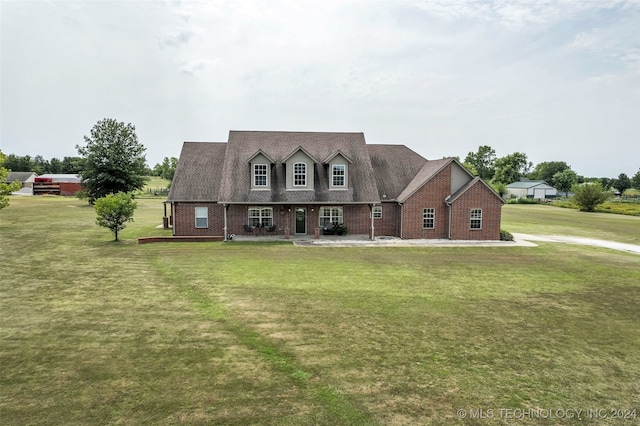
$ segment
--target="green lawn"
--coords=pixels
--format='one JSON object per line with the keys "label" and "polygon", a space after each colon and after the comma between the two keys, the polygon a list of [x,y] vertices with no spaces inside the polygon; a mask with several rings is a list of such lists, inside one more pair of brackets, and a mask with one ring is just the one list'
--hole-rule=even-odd
{"label": "green lawn", "polygon": [[156,197],[164,199],[167,195],[169,186],[171,182],[169,180],[156,176],[148,176],[145,186],[142,190],[136,192],[135,195],[138,198],[147,198]]}
{"label": "green lawn", "polygon": [[634,216],[609,214],[605,213],[581,212],[577,210],[543,205],[510,204],[504,206],[502,210],[502,228],[510,232],[553,235],[567,235],[594,238],[636,244],[640,244],[640,217]]}
{"label": "green lawn", "polygon": [[[140,200],[134,221],[120,234],[124,241],[116,244],[108,230],[96,226],[92,208],[73,198],[13,197],[9,207],[0,211],[0,254],[5,263],[0,270],[0,422],[4,425],[47,424],[432,424],[552,424],[547,420],[500,419],[501,409],[585,410],[581,419],[563,419],[562,424],[634,424],[611,418],[610,409],[640,409],[640,256],[598,248],[544,243],[537,247],[449,248],[392,247],[378,248],[295,247],[289,244],[231,243],[195,243],[135,244],[137,236],[166,234],[159,226],[163,212],[161,200]],[[503,228],[513,232],[595,234],[593,228],[624,242],[638,229],[638,218],[611,215],[563,216],[572,211],[545,206],[505,206]],[[470,410],[493,410],[494,419],[469,419]],[[587,417],[586,409],[605,409],[609,417],[601,421]],[[467,418],[458,418],[459,409],[467,410]]]}

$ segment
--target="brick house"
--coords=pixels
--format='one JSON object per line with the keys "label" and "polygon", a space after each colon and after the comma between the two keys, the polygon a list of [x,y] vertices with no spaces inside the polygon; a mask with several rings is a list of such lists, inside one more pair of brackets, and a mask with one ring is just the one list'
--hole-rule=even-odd
{"label": "brick house", "polygon": [[288,239],[293,235],[312,235],[316,238],[346,228],[350,234],[366,235],[370,238],[390,236],[412,239],[424,238],[476,240],[498,240],[503,199],[479,178],[473,176],[454,157],[429,161],[403,145],[367,145],[363,133],[231,131],[227,142],[184,142],[167,201],[174,236],[218,236],[250,234],[278,235]]}

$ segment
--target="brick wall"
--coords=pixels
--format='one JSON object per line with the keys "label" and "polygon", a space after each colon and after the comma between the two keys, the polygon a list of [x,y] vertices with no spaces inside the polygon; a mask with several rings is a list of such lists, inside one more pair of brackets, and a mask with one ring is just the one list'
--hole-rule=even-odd
{"label": "brick wall", "polygon": [[382,219],[374,219],[375,235],[378,236],[399,236],[400,228],[400,206],[395,202],[384,202],[381,204],[382,208]]}
{"label": "brick wall", "polygon": [[[441,239],[448,238],[448,209],[444,200],[451,192],[451,163],[418,190],[403,204],[402,217],[403,224],[401,237],[409,239]],[[433,229],[423,229],[423,210],[426,208],[435,208],[435,225]]]}
{"label": "brick wall", "polygon": [[[173,233],[177,236],[224,236],[223,226],[224,228],[223,206],[214,202],[201,202],[195,203],[177,202],[173,204],[174,208],[173,216]],[[195,207],[208,207],[208,228],[195,228]]]}
{"label": "brick wall", "polygon": [[[410,197],[405,203],[401,213],[400,206],[394,202],[383,202],[383,219],[374,219],[375,236],[400,236],[400,221],[404,220],[403,233],[402,237],[409,239],[441,239],[448,238],[448,226],[449,212],[444,200],[449,193],[450,185],[450,165]],[[452,239],[491,240],[499,240],[499,235],[502,204],[488,188],[479,182],[456,200],[452,207]],[[173,220],[174,236],[224,236],[224,207],[214,202],[207,203],[175,202]],[[344,223],[350,234],[369,234],[371,224],[369,205],[344,205],[343,209]],[[289,227],[291,235],[295,234],[295,206],[274,205],[273,210],[273,222],[277,230],[271,234],[285,236],[285,228]],[[248,205],[231,205],[227,211],[228,234],[246,235],[244,228],[248,221]],[[318,223],[319,205],[307,206],[307,235],[313,236]],[[209,226],[205,228],[195,228],[195,207],[208,207]],[[470,209],[481,208],[483,212],[482,230],[470,230]],[[423,208],[435,208],[435,229],[423,229]]]}
{"label": "brick wall", "polygon": [[[209,235],[224,235],[223,229],[224,225],[224,215],[223,206],[216,203],[174,203],[174,235],[186,236]],[[350,234],[370,234],[370,210],[368,205],[345,205],[343,209],[344,224]],[[270,235],[285,235],[285,228],[289,227],[291,235],[295,234],[295,205],[289,206],[273,205],[273,223],[277,229]],[[248,223],[248,205],[232,205],[228,208],[227,215],[228,233],[242,235],[248,234],[243,227]],[[319,205],[305,205],[307,212],[307,235],[313,236],[318,223]],[[209,228],[195,228],[195,207],[209,207]],[[386,213],[388,217],[393,215],[391,211]]]}
{"label": "brick wall", "polygon": [[[451,210],[452,223],[451,238],[462,240],[499,240],[500,236],[500,232],[501,210],[502,204],[492,191],[487,188],[482,182],[478,182],[462,194],[452,205]],[[477,230],[475,229],[470,229],[470,219],[471,209],[482,209],[482,228]]]}

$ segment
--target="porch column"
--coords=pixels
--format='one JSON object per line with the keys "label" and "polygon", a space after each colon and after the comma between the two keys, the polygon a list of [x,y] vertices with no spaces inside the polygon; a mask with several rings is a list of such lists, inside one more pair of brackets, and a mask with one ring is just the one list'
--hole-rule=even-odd
{"label": "porch column", "polygon": [[163,220],[163,227],[164,229],[168,229],[169,227],[169,219],[167,216],[167,201],[163,202],[164,211]]}
{"label": "porch column", "polygon": [[370,210],[370,219],[371,223],[370,228],[370,238],[373,242],[375,239],[374,220],[373,214],[373,210],[374,204],[370,204],[369,206]]}
{"label": "porch column", "polygon": [[227,214],[228,206],[227,204],[223,204],[223,210],[224,226],[223,231],[224,229],[224,240],[225,242],[228,241],[228,233]]}
{"label": "porch column", "polygon": [[291,219],[291,206],[287,206],[286,209],[286,217],[287,217],[284,229],[284,238],[286,239],[290,239],[291,231],[290,233]]}

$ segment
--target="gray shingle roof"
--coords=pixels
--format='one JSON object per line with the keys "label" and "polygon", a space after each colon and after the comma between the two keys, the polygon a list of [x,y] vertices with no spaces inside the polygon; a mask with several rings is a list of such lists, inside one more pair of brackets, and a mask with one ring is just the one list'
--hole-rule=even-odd
{"label": "gray shingle roof", "polygon": [[9,183],[13,182],[17,180],[21,182],[21,183],[25,183],[29,178],[37,175],[33,172],[10,172],[8,176],[7,177],[7,182]]}
{"label": "gray shingle roof", "polygon": [[[220,201],[230,203],[367,203],[380,202],[375,179],[363,133],[292,132],[238,131],[231,131],[224,161],[220,191]],[[329,190],[329,170],[325,164],[316,163],[314,173],[315,189],[311,191],[285,191],[285,171],[282,162],[300,146],[312,157],[319,160],[328,158],[339,151],[352,162],[349,167],[346,190]],[[275,162],[271,168],[270,183],[271,191],[251,191],[249,159],[260,149]]]}
{"label": "gray shingle roof", "polygon": [[400,194],[409,184],[426,163],[426,159],[405,146],[401,145],[372,144],[367,146],[370,156],[372,165],[375,175],[379,196],[382,201],[391,200],[396,200]]}
{"label": "gray shingle roof", "polygon": [[199,142],[184,142],[182,149],[168,196],[168,201],[218,201],[219,190],[223,164],[227,143]]}
{"label": "gray shingle roof", "polygon": [[[213,201],[225,203],[338,203],[378,203],[382,200],[403,202],[450,163],[458,161],[452,158],[429,161],[404,145],[366,145],[363,133],[277,132],[249,131],[230,131],[229,142],[184,142],[167,201]],[[314,166],[315,190],[303,191],[286,191],[284,162],[300,149],[318,162]],[[251,191],[250,159],[260,152],[272,161],[270,176],[270,190]],[[337,154],[344,156],[350,162],[347,180],[348,190],[329,190],[329,168],[324,162]],[[452,196],[452,200],[471,187],[471,181]]]}

